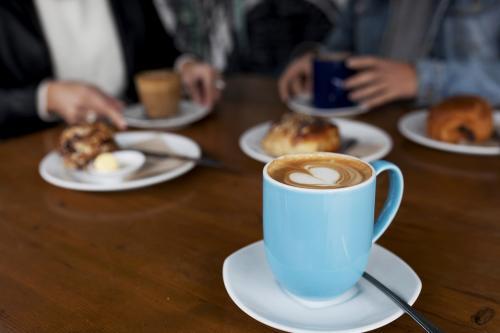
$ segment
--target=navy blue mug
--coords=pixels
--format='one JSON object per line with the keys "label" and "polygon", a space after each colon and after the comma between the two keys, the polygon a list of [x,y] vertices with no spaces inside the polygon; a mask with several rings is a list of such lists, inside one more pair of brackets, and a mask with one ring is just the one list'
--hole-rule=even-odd
{"label": "navy blue mug", "polygon": [[344,81],[356,72],[347,67],[346,62],[348,54],[342,53],[334,53],[332,54],[321,54],[313,58],[313,106],[319,109],[327,109],[351,107],[355,105],[348,97],[348,92],[344,87]]}

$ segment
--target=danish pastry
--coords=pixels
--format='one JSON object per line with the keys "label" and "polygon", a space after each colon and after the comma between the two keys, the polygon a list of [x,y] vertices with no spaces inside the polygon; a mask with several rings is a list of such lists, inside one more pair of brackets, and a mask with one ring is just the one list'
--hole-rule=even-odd
{"label": "danish pastry", "polygon": [[279,121],[274,123],[267,134],[262,141],[262,147],[265,152],[273,156],[279,156],[287,154],[296,153],[323,152],[334,152],[340,148],[340,137],[338,127],[332,123],[321,118],[296,114],[285,114]]}
{"label": "danish pastry", "polygon": [[462,141],[482,142],[487,140],[492,136],[493,130],[493,115],[491,106],[482,98],[474,96],[456,96],[447,99],[432,107],[427,120],[427,133],[431,138],[442,141],[452,143],[458,143]]}
{"label": "danish pastry", "polygon": [[63,158],[66,167],[80,169],[86,166],[97,156],[102,153],[116,150],[117,146],[114,140],[114,129],[108,125],[102,122],[98,122],[90,124],[84,124],[71,126],[65,129],[62,133],[59,140],[59,151]]}

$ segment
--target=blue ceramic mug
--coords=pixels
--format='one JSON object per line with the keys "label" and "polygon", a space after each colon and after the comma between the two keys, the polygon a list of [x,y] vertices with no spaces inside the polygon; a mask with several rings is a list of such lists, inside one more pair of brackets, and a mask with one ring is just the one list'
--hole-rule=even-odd
{"label": "blue ceramic mug", "polygon": [[[264,238],[266,257],[274,276],[281,286],[293,295],[306,300],[319,301],[331,299],[341,295],[351,289],[360,278],[366,267],[372,245],[387,229],[397,212],[403,195],[403,179],[400,169],[392,163],[381,160],[369,164],[351,156],[331,153],[332,158],[353,159],[369,166],[372,172],[370,178],[359,184],[353,186],[335,189],[315,189],[294,187],[280,182],[270,177],[267,170],[272,161],[263,168],[263,210]],[[389,193],[382,210],[374,224],[375,195],[376,191],[376,177],[384,171],[389,171]],[[312,154],[302,154],[310,158]]]}
{"label": "blue ceramic mug", "polygon": [[337,53],[331,54],[321,54],[313,58],[313,104],[316,108],[321,109],[341,108],[350,107],[356,105],[348,97],[349,92],[344,87],[344,81],[356,72],[347,67],[346,62],[348,54]]}

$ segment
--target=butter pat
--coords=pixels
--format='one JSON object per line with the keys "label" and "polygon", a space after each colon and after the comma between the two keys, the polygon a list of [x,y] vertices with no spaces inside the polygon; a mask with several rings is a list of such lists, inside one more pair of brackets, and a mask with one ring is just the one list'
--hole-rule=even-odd
{"label": "butter pat", "polygon": [[114,157],[112,153],[103,153],[99,155],[98,155],[94,161],[93,164],[95,170],[99,172],[108,172],[115,171],[119,169],[119,164],[115,156]]}

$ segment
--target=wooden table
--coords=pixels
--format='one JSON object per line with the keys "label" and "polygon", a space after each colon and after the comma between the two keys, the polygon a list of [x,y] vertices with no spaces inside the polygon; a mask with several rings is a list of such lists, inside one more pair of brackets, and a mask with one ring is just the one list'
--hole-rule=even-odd
{"label": "wooden table", "polygon": [[[178,132],[197,140],[207,153],[241,169],[240,174],[199,167],[175,180],[144,189],[118,193],[86,193],[59,189],[43,181],[37,171],[39,160],[52,148],[61,127],[0,143],[0,332],[262,332],[275,331],[248,317],[231,301],[223,286],[221,270],[224,259],[235,250],[262,238],[261,217],[261,164],[245,156],[238,147],[238,137],[246,128],[280,115],[287,110],[278,100],[275,80],[256,77],[238,77],[229,79],[224,99],[209,118]],[[500,332],[500,158],[458,155],[433,150],[408,142],[397,132],[396,121],[406,110],[388,107],[358,118],[383,128],[393,136],[394,148],[387,158],[400,166],[405,176],[405,196],[396,220],[379,242],[409,263],[422,279],[423,289],[415,307],[447,332]],[[422,332],[406,315],[377,332]],[[381,194],[377,200],[379,206],[383,199]]]}

